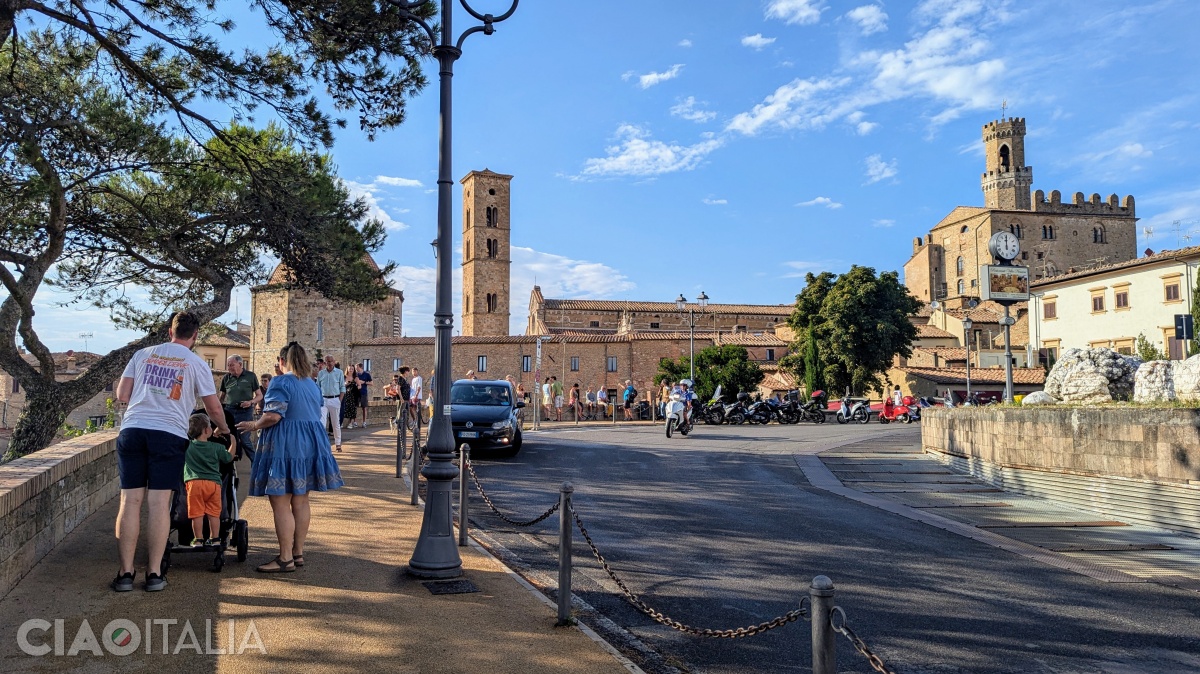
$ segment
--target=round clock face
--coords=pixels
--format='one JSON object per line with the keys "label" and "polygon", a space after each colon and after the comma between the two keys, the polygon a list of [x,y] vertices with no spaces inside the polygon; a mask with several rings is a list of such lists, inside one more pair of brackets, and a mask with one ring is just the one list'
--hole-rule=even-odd
{"label": "round clock face", "polygon": [[1011,260],[1016,258],[1020,251],[1020,246],[1018,238],[1013,234],[1009,232],[998,232],[992,236],[989,242],[989,248],[994,256],[1007,260]]}

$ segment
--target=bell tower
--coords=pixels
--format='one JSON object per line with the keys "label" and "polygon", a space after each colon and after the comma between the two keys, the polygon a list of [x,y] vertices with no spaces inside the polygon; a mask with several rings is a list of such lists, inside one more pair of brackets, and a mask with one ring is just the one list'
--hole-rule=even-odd
{"label": "bell tower", "polygon": [[1026,130],[1024,118],[1002,118],[983,126],[983,141],[985,145],[986,169],[982,176],[981,187],[985,194],[985,208],[1008,210],[1031,210],[1030,189],[1033,181],[1032,168],[1025,165],[1024,141]]}
{"label": "bell tower", "polygon": [[463,291],[462,336],[507,336],[509,332],[510,294],[510,183],[513,176],[495,173],[486,169],[468,173],[460,182],[463,186]]}

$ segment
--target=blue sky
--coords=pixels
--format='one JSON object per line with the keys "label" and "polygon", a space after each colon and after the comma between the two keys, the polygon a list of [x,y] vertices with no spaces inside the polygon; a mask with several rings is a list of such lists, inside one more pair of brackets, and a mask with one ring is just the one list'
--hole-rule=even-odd
{"label": "blue sky", "polygon": [[[1034,168],[1034,189],[1136,196],[1141,248],[1177,248],[1191,229],[1200,238],[1200,80],[1195,73],[1200,3],[1189,1],[1065,0],[1052,3],[952,0],[870,2],[833,0],[594,2],[527,0],[493,35],[468,38],[454,78],[454,176],[482,167],[512,175],[513,332],[523,331],[528,296],[535,277],[546,296],[662,300],[704,292],[718,302],[784,303],[793,301],[807,271],[843,271],[853,264],[898,271],[911,254],[911,242],[956,205],[981,205],[982,125],[1006,112],[1027,119],[1026,162]],[[369,142],[354,128],[342,132],[332,153],[347,184],[368,197],[391,231],[378,257],[397,261],[396,287],[405,290],[405,334],[432,335],[438,113],[436,66],[429,62],[431,86],[409,103],[406,125]],[[37,326],[52,349],[82,348],[80,325],[93,332],[91,351],[113,348],[132,336],[110,328],[104,311],[59,308],[47,292],[40,297]],[[481,11],[503,12],[507,0],[475,0]],[[241,319],[249,316],[249,292],[238,291]],[[461,235],[459,190],[455,190],[455,233]],[[457,12],[458,27],[468,28],[465,12]]]}

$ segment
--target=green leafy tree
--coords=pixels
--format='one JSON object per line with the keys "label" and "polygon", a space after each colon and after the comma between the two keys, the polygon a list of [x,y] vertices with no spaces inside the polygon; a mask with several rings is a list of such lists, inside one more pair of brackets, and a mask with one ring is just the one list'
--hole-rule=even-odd
{"label": "green leafy tree", "polygon": [[[723,395],[733,396],[742,391],[753,392],[764,376],[757,363],[750,360],[748,351],[741,345],[724,344],[708,346],[696,353],[694,390],[699,399],[706,400],[711,398],[717,386],[721,385]],[[665,381],[676,382],[689,376],[689,358],[685,356],[675,360],[664,358],[660,360],[658,373],[654,379],[656,385]]]}
{"label": "green leafy tree", "polygon": [[819,355],[819,350],[814,329],[810,326],[807,332],[803,363],[803,369],[807,391],[810,395],[816,391],[824,389],[824,382]]}
{"label": "green leafy tree", "polygon": [[792,351],[803,357],[785,359],[784,365],[809,382],[810,371],[814,377],[813,384],[819,382],[839,393],[846,388],[857,394],[870,389],[883,392],[882,375],[891,365],[896,356],[910,357],[917,330],[908,318],[922,306],[900,282],[897,272],[876,273],[873,268],[853,266],[848,272],[839,276],[824,272],[819,275],[807,274],[805,287],[797,297],[796,307],[788,322],[797,335]]}
{"label": "green leafy tree", "polygon": [[[4,235],[0,256],[0,280],[7,295],[0,304],[0,366],[25,388],[28,404],[15,429],[6,460],[47,446],[70,412],[115,380],[134,351],[165,339],[165,320],[173,309],[189,308],[205,323],[227,311],[234,286],[261,282],[266,275],[260,256],[275,256],[291,269],[295,285],[349,301],[376,301],[387,293],[382,279],[393,267],[374,270],[364,256],[383,242],[382,225],[366,218],[367,204],[351,198],[328,157],[309,152],[293,133],[277,126],[258,131],[242,124],[229,124],[203,142],[176,134],[163,118],[159,92],[115,88],[104,50],[87,41],[49,31],[28,34],[0,54],[0,222]],[[74,301],[108,309],[118,326],[143,330],[145,335],[104,356],[76,380],[57,382],[52,355],[34,327],[34,297],[43,285],[52,285]],[[143,290],[148,300],[134,303],[128,290]],[[18,349],[18,338],[36,362],[28,363]],[[179,73],[178,87],[187,84],[188,73]]]}
{"label": "green leafy tree", "polygon": [[1163,360],[1167,360],[1168,358],[1165,352],[1159,349],[1145,337],[1144,333],[1139,333],[1135,345],[1136,355],[1144,361]]}

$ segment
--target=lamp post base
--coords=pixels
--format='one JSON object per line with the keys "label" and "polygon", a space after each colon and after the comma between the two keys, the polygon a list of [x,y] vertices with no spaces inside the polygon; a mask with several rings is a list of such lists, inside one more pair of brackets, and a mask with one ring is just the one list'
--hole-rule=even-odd
{"label": "lamp post base", "polygon": [[451,482],[457,473],[450,461],[433,459],[422,471],[427,481],[427,491],[421,531],[407,568],[409,574],[420,578],[441,579],[458,577],[463,574],[462,565],[451,517]]}

